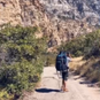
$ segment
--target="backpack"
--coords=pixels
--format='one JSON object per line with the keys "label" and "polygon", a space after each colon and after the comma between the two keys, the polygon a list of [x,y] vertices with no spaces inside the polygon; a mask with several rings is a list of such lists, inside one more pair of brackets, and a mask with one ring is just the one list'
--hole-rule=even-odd
{"label": "backpack", "polygon": [[57,71],[62,71],[62,72],[66,70],[68,70],[68,66],[66,65],[67,59],[67,58],[66,54],[62,52],[63,53],[58,54],[56,58],[56,65],[55,66]]}

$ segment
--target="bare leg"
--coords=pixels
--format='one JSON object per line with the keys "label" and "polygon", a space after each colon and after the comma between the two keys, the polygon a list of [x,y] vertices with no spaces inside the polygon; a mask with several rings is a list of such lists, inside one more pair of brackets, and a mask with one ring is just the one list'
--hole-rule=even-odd
{"label": "bare leg", "polygon": [[65,80],[62,80],[62,87],[63,91],[69,91],[67,89],[67,85]]}

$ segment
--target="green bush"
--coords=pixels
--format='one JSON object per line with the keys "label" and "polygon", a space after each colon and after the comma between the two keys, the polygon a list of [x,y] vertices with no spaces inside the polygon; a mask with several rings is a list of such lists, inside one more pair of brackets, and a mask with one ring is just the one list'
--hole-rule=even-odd
{"label": "green bush", "polygon": [[0,30],[0,55],[2,55],[0,58],[0,85],[7,90],[8,93],[12,93],[13,94],[18,95],[22,93],[22,91],[32,89],[39,80],[41,75],[45,60],[46,60],[45,54],[47,46],[46,45],[46,40],[45,38],[37,39],[36,38],[34,33],[39,30],[38,29],[37,27],[24,27],[26,28],[19,26],[14,27],[10,26],[8,26]]}
{"label": "green bush", "polygon": [[50,53],[52,54],[47,54],[46,57],[46,62],[45,66],[55,65],[56,58],[56,54],[54,54]]}
{"label": "green bush", "polygon": [[18,62],[11,65],[4,65],[2,69],[0,69],[0,81],[1,85],[7,88],[7,92],[8,91],[11,93],[18,93],[23,91],[21,90],[26,90],[31,89],[31,86],[35,87],[34,86],[37,81],[38,81],[40,76],[39,76],[42,71],[42,70],[41,66],[35,66],[29,62],[27,61],[21,61],[23,62]]}
{"label": "green bush", "polygon": [[10,100],[14,97],[12,96],[11,96],[8,94],[6,90],[1,90],[0,93],[0,100]]}
{"label": "green bush", "polygon": [[65,51],[69,51],[75,56],[79,56],[86,55],[87,58],[92,56],[96,56],[100,54],[100,42],[99,44],[100,38],[100,30],[98,30],[96,31],[85,35],[81,35],[81,36],[76,38],[72,40],[71,40],[64,45],[62,45],[61,44],[60,50],[62,47],[63,46],[63,48]]}

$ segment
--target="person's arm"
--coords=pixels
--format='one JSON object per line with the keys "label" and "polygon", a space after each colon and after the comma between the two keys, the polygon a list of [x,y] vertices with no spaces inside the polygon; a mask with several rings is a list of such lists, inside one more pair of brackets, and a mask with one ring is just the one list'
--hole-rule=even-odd
{"label": "person's arm", "polygon": [[72,59],[69,57],[67,57],[68,62],[72,62]]}
{"label": "person's arm", "polygon": [[77,59],[71,58],[70,57],[70,62],[79,62]]}
{"label": "person's arm", "polygon": [[68,62],[78,62],[80,61],[74,58],[68,57],[67,57]]}

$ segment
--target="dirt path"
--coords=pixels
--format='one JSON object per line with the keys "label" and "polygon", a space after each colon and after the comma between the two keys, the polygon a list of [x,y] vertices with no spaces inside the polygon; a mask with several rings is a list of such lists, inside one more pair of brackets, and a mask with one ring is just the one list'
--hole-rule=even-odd
{"label": "dirt path", "polygon": [[25,96],[24,100],[100,100],[100,89],[96,87],[95,87],[91,84],[88,83],[86,84],[83,79],[78,78],[78,76],[76,76],[70,75],[70,76],[67,83],[68,88],[69,92],[64,92],[66,93],[59,92],[59,91],[61,87],[61,79],[58,78],[56,74],[55,68],[53,67],[46,67],[45,69],[44,67],[44,71],[43,73],[41,82],[41,86],[37,88],[35,92],[27,95]]}

